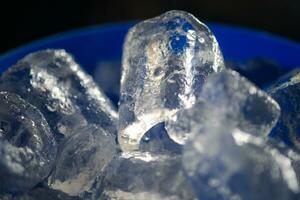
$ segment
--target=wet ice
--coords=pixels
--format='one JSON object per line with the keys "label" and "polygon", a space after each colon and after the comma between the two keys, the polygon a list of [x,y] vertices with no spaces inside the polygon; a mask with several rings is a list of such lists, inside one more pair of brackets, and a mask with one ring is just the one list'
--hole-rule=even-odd
{"label": "wet ice", "polygon": [[179,109],[184,108],[191,107],[196,100],[204,82],[208,75],[220,71],[223,67],[223,59],[217,42],[214,36],[206,26],[190,14],[182,11],[170,11],[162,15],[142,22],[131,28],[126,38],[123,55],[121,84],[119,108],[120,121],[119,126],[119,141],[123,150],[137,150],[140,141],[145,132],[156,124],[164,121],[176,113]]}
{"label": "wet ice", "polygon": [[124,199],[135,199],[139,197],[141,199],[155,199],[155,198],[163,200],[164,199],[169,200],[174,199],[194,199],[195,197],[193,191],[183,173],[181,160],[181,156],[170,156],[157,154],[153,154],[146,152],[135,152],[133,153],[123,153],[115,157],[115,158],[106,169],[106,171],[102,180],[99,185],[98,190],[104,190],[100,192],[103,199],[107,198]]}
{"label": "wet ice", "polygon": [[116,151],[115,138],[108,132],[95,125],[90,125],[76,130],[78,131],[65,141],[59,151],[55,167],[49,179],[48,183],[51,188],[59,190],[71,195],[76,196],[90,190],[95,179],[95,177],[102,173],[103,169],[109,164]]}
{"label": "wet ice", "polygon": [[82,127],[88,124],[96,124],[113,134],[116,134],[116,122],[117,115],[109,100],[95,83],[90,76],[86,74],[74,60],[72,56],[63,50],[44,50],[27,55],[16,64],[10,68],[3,74],[0,80],[0,89],[5,90],[19,94],[23,98],[38,108],[43,113],[54,132],[58,141],[63,137],[69,136],[76,132],[77,128]]}
{"label": "wet ice", "polygon": [[217,200],[224,199],[240,199],[245,200],[258,199],[291,199],[296,198],[299,193],[299,185],[296,173],[295,168],[289,164],[291,160],[277,149],[269,145],[265,137],[276,123],[279,116],[279,107],[275,101],[237,73],[230,70],[224,70],[217,74],[210,76],[201,93],[201,101],[194,105],[193,109],[187,110],[180,113],[181,126],[177,126],[178,129],[189,132],[183,152],[183,162],[184,168],[192,183],[194,189],[199,199]]}
{"label": "wet ice", "polygon": [[218,109],[220,114],[226,115],[228,123],[232,124],[233,123],[243,131],[258,135],[267,136],[277,121],[280,114],[280,108],[276,102],[269,96],[250,82],[235,72],[229,69],[226,69],[219,73],[210,76],[204,86],[196,107],[179,111],[175,117],[172,120],[168,121],[166,127],[169,135],[178,143],[183,144],[186,142],[193,128],[197,126],[201,121],[206,116],[198,112],[205,108],[207,102],[211,108],[209,109]]}
{"label": "wet ice", "polygon": [[0,92],[0,192],[10,192],[23,191],[31,188],[46,178],[49,174],[53,166],[57,148],[55,140],[50,130],[49,126],[44,117],[37,108],[26,102],[18,95],[6,92]]}

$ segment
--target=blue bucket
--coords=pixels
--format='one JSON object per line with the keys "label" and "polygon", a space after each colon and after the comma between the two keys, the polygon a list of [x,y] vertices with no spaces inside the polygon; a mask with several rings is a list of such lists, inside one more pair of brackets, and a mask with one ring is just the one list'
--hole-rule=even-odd
{"label": "blue bucket", "polygon": [[[77,62],[91,74],[99,62],[115,60],[120,60],[122,52],[122,45],[126,34],[129,28],[132,27],[133,23],[116,23],[85,28],[48,37],[31,43],[12,50],[0,56],[0,73],[5,70],[27,54],[38,50],[50,48],[63,48],[75,56]],[[267,58],[273,60],[287,69],[300,65],[300,45],[289,40],[268,34],[263,32],[259,32],[247,29],[217,24],[207,24],[214,33],[220,45],[226,60],[237,61],[243,61],[259,57]]]}

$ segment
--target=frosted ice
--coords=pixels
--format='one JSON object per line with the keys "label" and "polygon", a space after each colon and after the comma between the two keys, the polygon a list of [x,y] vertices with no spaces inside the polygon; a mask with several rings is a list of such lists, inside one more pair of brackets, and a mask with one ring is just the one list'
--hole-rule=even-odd
{"label": "frosted ice", "polygon": [[164,155],[136,152],[134,153],[123,153],[115,158],[106,169],[106,172],[102,180],[99,185],[99,190],[102,192],[97,191],[103,196],[99,199],[104,199],[109,197],[112,199],[151,199],[155,198],[163,200],[179,199],[183,199],[187,200],[195,198],[193,191],[183,173],[181,161],[181,156],[173,156],[171,157]]}
{"label": "frosted ice", "polygon": [[55,140],[45,119],[38,109],[26,102],[17,95],[6,92],[0,92],[0,192],[11,191],[9,192],[23,191],[33,187],[48,176],[53,166],[57,148]]}
{"label": "frosted ice", "polygon": [[300,73],[299,69],[297,69],[283,77],[275,84],[270,88],[269,88],[268,92],[279,104],[281,108],[281,115],[278,122],[275,127],[271,132],[271,136],[277,138],[286,142],[287,144],[292,145],[299,149],[300,149],[300,132],[299,134],[300,126],[300,103],[299,105],[300,99]]}
{"label": "frosted ice", "polygon": [[221,200],[226,199],[255,200],[274,199],[272,200],[292,199],[299,195],[299,183],[294,169],[289,158],[282,154],[276,149],[269,147],[262,138],[241,131],[237,129],[233,130],[227,130],[224,126],[209,128],[201,134],[195,133],[186,147],[183,161],[186,171],[193,183],[195,189],[198,193],[198,199],[219,199]]}
{"label": "frosted ice", "polygon": [[184,108],[191,107],[197,98],[204,82],[209,74],[220,71],[223,67],[223,59],[217,42],[214,36],[206,26],[190,14],[182,11],[170,11],[157,17],[142,22],[134,26],[128,33],[125,41],[123,54],[119,114],[120,118],[119,131],[119,141],[123,150],[137,150],[140,140],[147,130],[156,124],[164,121],[176,113],[179,109]]}
{"label": "frosted ice", "polygon": [[49,186],[54,189],[60,190],[72,196],[76,196],[90,190],[95,179],[95,177],[99,175],[112,159],[116,151],[115,138],[111,134],[95,125],[89,125],[85,127],[78,129],[76,133],[74,134],[63,143],[57,157],[57,163],[49,179]]}
{"label": "frosted ice", "polygon": [[18,94],[23,98],[38,108],[45,116],[50,126],[54,131],[58,140],[62,137],[68,136],[74,133],[78,127],[84,126],[87,124],[96,124],[113,134],[116,134],[115,121],[117,117],[115,110],[108,99],[94,82],[91,77],[84,72],[78,64],[74,61],[73,57],[63,50],[44,50],[27,55],[15,65],[8,69],[2,76],[0,82],[0,89],[10,91]]}
{"label": "frosted ice", "polygon": [[206,116],[200,113],[206,107],[210,106],[210,109],[217,109],[220,114],[228,116],[226,117],[227,123],[233,124],[243,131],[254,134],[264,136],[268,135],[278,120],[280,113],[280,109],[277,103],[267,94],[242,77],[237,73],[228,69],[226,69],[221,72],[210,76],[204,86],[196,107],[179,111],[175,117],[166,123],[166,128],[171,138],[178,143],[183,144],[186,142],[193,128],[197,126]]}
{"label": "frosted ice", "polygon": [[258,200],[271,199],[275,200],[290,199],[297,199],[295,196],[299,195],[299,183],[294,169],[291,165],[291,160],[277,149],[267,144],[265,138],[257,136],[257,134],[243,132],[238,127],[240,123],[229,120],[226,112],[220,112],[220,107],[209,107],[208,109],[204,106],[205,109],[198,109],[198,115],[204,115],[202,119],[194,129],[184,148],[183,159],[183,164],[187,174],[190,179],[199,199],[216,200],[225,200],[229,199],[240,200]]}

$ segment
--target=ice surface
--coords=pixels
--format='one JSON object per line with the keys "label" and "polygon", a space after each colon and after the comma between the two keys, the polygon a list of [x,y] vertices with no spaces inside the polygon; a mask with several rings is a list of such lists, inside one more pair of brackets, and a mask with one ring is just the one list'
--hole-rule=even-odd
{"label": "ice surface", "polygon": [[170,11],[157,17],[142,22],[134,26],[128,33],[124,46],[122,66],[121,87],[120,93],[119,110],[120,121],[119,128],[119,141],[123,150],[125,151],[138,149],[139,142],[146,131],[156,124],[164,121],[176,113],[179,109],[191,107],[197,98],[204,82],[209,74],[220,71],[223,67],[223,59],[217,42],[214,36],[206,26],[190,14],[182,11]]}
{"label": "ice surface", "polygon": [[300,73],[299,69],[293,71],[285,76],[269,89],[268,93],[278,102],[281,108],[281,115],[278,122],[275,127],[271,132],[271,136],[279,139],[284,141],[288,144],[296,147],[296,148],[300,149],[300,102]]}
{"label": "ice surface", "polygon": [[168,200],[175,199],[183,199],[187,200],[195,198],[193,191],[183,173],[182,167],[181,156],[170,156],[155,154],[151,154],[147,152],[135,152],[133,153],[123,153],[115,158],[106,169],[106,172],[102,180],[99,185],[98,192],[102,195],[100,199],[143,199],[164,199]]}
{"label": "ice surface", "polygon": [[[262,138],[241,131],[237,129],[232,130],[226,129],[226,125],[220,123],[218,127],[208,128],[203,132],[203,128],[200,134],[195,133],[188,143],[184,152],[184,157],[183,162],[186,170],[193,183],[194,188],[198,193],[198,199],[217,200],[229,199],[246,200],[260,200],[271,199],[275,200],[290,199],[299,199],[299,183],[294,169],[291,165],[291,160],[276,149],[269,147]],[[298,198],[294,197],[298,195]]]}
{"label": "ice surface", "polygon": [[75,196],[87,191],[91,188],[96,176],[99,175],[112,159],[116,151],[115,138],[110,133],[94,125],[89,125],[85,127],[78,129],[76,133],[74,134],[63,143],[57,157],[57,163],[49,179],[49,186],[54,189],[60,190],[70,195]]}
{"label": "ice surface", "polygon": [[30,54],[21,60],[2,75],[0,82],[0,89],[10,91],[18,94],[23,98],[38,108],[45,116],[50,126],[54,131],[58,140],[62,137],[69,136],[76,132],[76,129],[87,124],[96,124],[113,134],[116,134],[115,122],[117,115],[113,107],[110,102],[99,88],[94,82],[91,77],[84,72],[78,64],[74,61],[73,57],[63,50],[45,50]]}
{"label": "ice surface", "polygon": [[11,195],[13,194],[0,195],[0,199],[3,200],[82,200],[81,198],[77,197],[71,197],[59,191],[54,190],[46,188],[36,188],[28,192],[21,194]]}
{"label": "ice surface", "polygon": [[7,191],[11,192],[28,190],[33,187],[48,176],[53,166],[57,148],[55,140],[44,117],[37,108],[26,102],[17,95],[6,92],[0,92],[0,192]]}
{"label": "ice surface", "polygon": [[[225,200],[229,199],[240,200],[288,199],[297,199],[296,197],[299,193],[299,184],[295,170],[291,164],[291,160],[277,149],[267,145],[266,139],[255,134],[243,132],[239,128],[240,124],[231,120],[226,112],[220,110],[225,108],[212,106],[206,107],[207,103],[200,106],[194,113],[202,116],[201,121],[191,130],[193,131],[184,147],[183,156],[183,164],[187,174],[192,182],[194,189],[197,193],[198,199],[217,200]],[[236,104],[232,100],[231,104]]]}
{"label": "ice surface", "polygon": [[197,106],[187,109],[179,111],[175,117],[166,123],[166,128],[171,138],[178,143],[183,144],[186,142],[193,128],[197,126],[206,116],[200,113],[202,110],[209,106],[213,109],[218,109],[219,114],[226,115],[227,123],[232,124],[245,132],[264,136],[268,135],[271,130],[276,123],[280,114],[280,109],[277,103],[269,96],[267,94],[256,87],[250,82],[241,76],[236,72],[229,69],[226,69],[221,72],[210,76],[204,86],[198,102],[197,101]]}

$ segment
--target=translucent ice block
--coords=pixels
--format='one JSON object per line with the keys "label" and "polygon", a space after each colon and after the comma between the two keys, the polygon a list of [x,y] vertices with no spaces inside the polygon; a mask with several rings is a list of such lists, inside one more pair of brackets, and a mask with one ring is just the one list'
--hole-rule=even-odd
{"label": "translucent ice block", "polygon": [[48,183],[51,188],[62,191],[73,196],[77,196],[85,192],[90,190],[95,179],[95,177],[102,173],[103,169],[106,167],[113,157],[116,151],[115,139],[113,136],[102,129],[94,125],[89,125],[85,127],[78,129],[76,133],[74,134],[64,142],[59,150],[55,167],[49,179]]}
{"label": "translucent ice block", "polygon": [[253,84],[246,79],[242,77],[236,72],[229,69],[226,69],[221,72],[210,76],[204,86],[198,102],[197,101],[197,106],[187,109],[179,111],[175,117],[167,122],[166,126],[168,133],[172,139],[178,143],[183,144],[186,142],[193,128],[207,117],[200,112],[205,109],[217,109],[220,115],[226,115],[226,118],[228,125],[233,124],[243,131],[258,135],[267,136],[278,120],[280,113],[280,109],[277,103],[266,93],[259,89]]}
{"label": "translucent ice block", "polygon": [[16,64],[10,68],[3,74],[0,80],[0,89],[7,90],[18,94],[27,101],[36,106],[43,113],[54,132],[58,140],[63,137],[69,136],[76,132],[77,128],[82,127],[88,124],[96,124],[113,134],[116,134],[116,125],[115,121],[117,117],[115,110],[108,99],[101,90],[94,82],[90,76],[86,74],[74,60],[72,56],[63,50],[44,50],[27,55]]}
{"label": "translucent ice block", "polygon": [[50,130],[49,126],[44,117],[37,108],[26,102],[18,96],[18,95],[6,92],[0,92],[0,193],[4,191],[15,192],[30,189],[43,180],[48,176],[53,166],[56,154],[57,148],[55,140]]}
{"label": "translucent ice block", "polygon": [[163,199],[187,199],[185,200],[195,199],[194,193],[185,176],[184,175],[182,168],[181,156],[175,156],[171,157],[166,155],[152,154],[145,152],[136,152],[134,153],[123,153],[115,158],[106,169],[106,172],[102,180],[99,185],[100,186],[102,198],[109,196],[110,198],[114,197],[117,199],[134,199],[138,197],[141,199],[152,199],[155,197],[160,200]]}
{"label": "translucent ice block", "polygon": [[190,14],[182,11],[170,11],[157,17],[142,22],[131,28],[128,34],[124,45],[119,110],[120,121],[119,126],[119,141],[121,146],[124,151],[131,150],[137,150],[140,141],[145,132],[155,125],[168,119],[180,109],[191,107],[195,102],[208,75],[220,71],[224,65],[222,56],[217,42],[214,36],[206,26]]}

